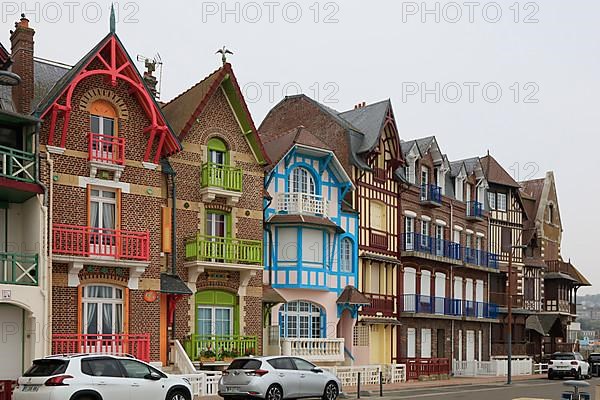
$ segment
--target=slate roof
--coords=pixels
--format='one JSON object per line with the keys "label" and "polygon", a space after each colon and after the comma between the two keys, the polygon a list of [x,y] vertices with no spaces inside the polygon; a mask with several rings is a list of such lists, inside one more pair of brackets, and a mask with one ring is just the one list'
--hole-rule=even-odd
{"label": "slate roof", "polygon": [[507,186],[515,188],[520,188],[520,186],[500,164],[490,155],[481,158],[481,163],[488,182],[504,186]]}
{"label": "slate roof", "polygon": [[192,295],[193,293],[189,288],[182,280],[181,278],[175,275],[165,273],[161,273],[160,280],[160,291],[163,293],[183,295]]}
{"label": "slate roof", "polygon": [[198,107],[215,84],[220,84],[224,76],[223,66],[210,74],[205,78],[164,105],[162,107],[164,113],[176,134],[179,135],[194,112]]}
{"label": "slate roof", "polygon": [[336,302],[337,304],[358,305],[370,305],[371,301],[357,289],[353,286],[349,285],[344,288],[344,289],[338,298]]}
{"label": "slate roof", "polygon": [[37,109],[40,104],[60,79],[67,74],[70,69],[68,66],[50,62],[45,60],[35,59],[34,62],[34,97],[32,105],[32,109]]}
{"label": "slate roof", "polygon": [[369,152],[378,144],[381,132],[385,122],[388,111],[391,107],[390,99],[364,106],[340,113],[339,116],[361,131],[365,135],[358,151],[360,153]]}
{"label": "slate roof", "polygon": [[6,69],[10,65],[11,61],[9,52],[8,52],[4,46],[0,42],[0,69]]}
{"label": "slate roof", "polygon": [[539,333],[544,336],[548,336],[552,328],[557,321],[557,319],[560,324],[560,318],[555,314],[540,314],[529,316],[526,320],[526,329],[535,331]]}
{"label": "slate roof", "polygon": [[280,135],[271,138],[263,143],[264,148],[269,158],[272,162],[272,165],[276,165],[281,159],[295,144],[299,144],[317,148],[329,151],[333,151],[330,146],[324,143],[306,128],[302,126],[292,129]]}

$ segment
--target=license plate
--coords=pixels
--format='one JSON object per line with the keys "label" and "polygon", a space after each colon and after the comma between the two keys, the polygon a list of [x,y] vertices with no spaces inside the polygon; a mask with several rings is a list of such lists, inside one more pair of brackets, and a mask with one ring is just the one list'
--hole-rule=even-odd
{"label": "license plate", "polygon": [[25,392],[38,392],[39,390],[39,386],[31,385],[27,385],[23,387],[22,391]]}
{"label": "license plate", "polygon": [[227,386],[226,389],[227,392],[238,392],[240,391],[240,387],[236,386]]}

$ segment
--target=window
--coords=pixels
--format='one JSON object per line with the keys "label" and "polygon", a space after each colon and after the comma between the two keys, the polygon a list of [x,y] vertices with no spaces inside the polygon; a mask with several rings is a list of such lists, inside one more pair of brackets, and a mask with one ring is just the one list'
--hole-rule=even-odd
{"label": "window", "polygon": [[497,193],[497,205],[496,203],[497,210],[502,211],[506,211],[507,209],[507,198],[505,193]]}
{"label": "window", "polygon": [[386,208],[385,204],[375,201],[370,201],[370,210],[371,228],[383,232],[387,232],[386,215]]}
{"label": "window", "polygon": [[139,362],[134,360],[119,360],[126,373],[127,377],[135,379],[143,379],[152,372],[156,372],[152,370],[151,371],[150,367],[145,364]]}
{"label": "window", "polygon": [[422,167],[421,172],[421,185],[428,185],[429,183],[429,169],[426,167]]}
{"label": "window", "polygon": [[83,304],[82,323],[84,334],[117,334],[123,332],[123,289],[107,286],[102,286],[93,285],[83,287],[83,295],[82,300]]}
{"label": "window", "polygon": [[248,370],[256,370],[261,368],[262,364],[263,363],[259,360],[251,359],[236,359],[231,363],[227,369],[230,370],[239,370],[243,369]]}
{"label": "window", "polygon": [[307,371],[309,371],[315,368],[315,365],[305,360],[297,358],[294,358],[293,360],[298,370]]}
{"label": "window", "polygon": [[421,329],[421,358],[431,358],[432,346],[431,329]]}
{"label": "window", "polygon": [[548,209],[548,221],[549,223],[553,223],[554,219],[554,208],[553,204],[549,204]]}
{"label": "window", "polygon": [[405,224],[404,228],[405,236],[405,250],[409,251],[414,249],[414,235],[415,219],[411,217],[405,217]]}
{"label": "window", "polygon": [[211,138],[208,142],[208,161],[213,164],[220,166],[227,165],[229,164],[229,156],[226,145],[221,139],[217,138]]}
{"label": "window", "polygon": [[492,192],[488,192],[488,198],[489,206],[491,210],[495,210],[496,208],[496,194]]}
{"label": "window", "polygon": [[116,359],[106,358],[97,358],[95,359],[88,359],[82,360],[81,365],[81,369],[84,374],[92,376],[101,377],[123,377],[122,371],[118,361]]}
{"label": "window", "polygon": [[280,326],[282,337],[303,338],[320,338],[324,336],[325,317],[320,307],[312,303],[305,301],[296,301],[282,305],[280,311]]}
{"label": "window", "polygon": [[291,177],[290,186],[291,192],[296,193],[303,193],[312,195],[316,195],[316,189],[314,179],[311,173],[305,168],[298,167],[293,170]]}
{"label": "window", "polygon": [[113,159],[113,146],[112,137],[116,136],[117,130],[117,114],[112,104],[104,100],[97,100],[90,106],[90,131],[92,134],[92,140],[91,147],[94,159],[107,160]]}
{"label": "window", "polygon": [[224,307],[199,305],[197,312],[197,327],[196,334],[203,336],[209,336],[213,335],[220,336],[227,336],[233,333],[233,307]]}
{"label": "window", "polygon": [[341,240],[340,259],[340,272],[353,272],[353,241],[349,238],[344,238]]}
{"label": "window", "polygon": [[114,255],[116,250],[112,247],[116,245],[116,236],[114,231],[117,225],[117,214],[116,210],[117,204],[117,193],[111,190],[92,188],[90,191],[90,199],[89,216],[91,231],[89,240],[92,246],[92,253],[100,255]]}
{"label": "window", "polygon": [[464,190],[464,178],[458,177],[456,178],[455,179],[455,195],[456,199],[462,201],[464,196],[463,194]]}
{"label": "window", "polygon": [[216,237],[227,237],[230,235],[229,222],[229,215],[225,213],[213,211],[208,210],[206,216],[207,214],[206,223],[206,235]]}
{"label": "window", "polygon": [[429,248],[430,224],[430,222],[425,220],[421,220],[421,246],[425,248],[425,249]]}
{"label": "window", "polygon": [[33,360],[33,365],[24,373],[23,377],[43,377],[63,374],[66,370],[68,365],[69,365],[69,361],[62,360],[44,359]]}
{"label": "window", "polygon": [[295,370],[296,368],[291,358],[290,358],[284,357],[286,358],[278,358],[272,359],[267,361],[273,368],[281,370]]}
{"label": "window", "polygon": [[470,202],[472,200],[472,196],[473,186],[469,183],[467,183],[466,186],[466,190],[465,192],[466,196],[465,200],[466,202]]}

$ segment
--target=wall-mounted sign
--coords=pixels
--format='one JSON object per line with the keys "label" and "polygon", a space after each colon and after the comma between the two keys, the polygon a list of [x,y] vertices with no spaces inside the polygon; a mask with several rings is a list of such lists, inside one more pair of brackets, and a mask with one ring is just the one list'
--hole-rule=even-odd
{"label": "wall-mounted sign", "polygon": [[158,296],[157,292],[153,291],[146,291],[144,294],[144,300],[149,303],[155,302]]}

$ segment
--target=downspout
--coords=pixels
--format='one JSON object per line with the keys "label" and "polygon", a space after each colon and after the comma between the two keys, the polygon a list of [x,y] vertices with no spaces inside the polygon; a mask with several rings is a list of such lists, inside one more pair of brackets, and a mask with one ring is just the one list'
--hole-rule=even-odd
{"label": "downspout", "polygon": [[[46,162],[49,168],[49,186],[47,189],[44,185],[45,196],[44,203],[46,204],[47,224],[47,262],[48,266],[47,271],[47,287],[51,289],[53,284],[52,275],[52,259],[53,237],[52,233],[53,221],[53,190],[54,162],[51,157],[50,153],[46,152]],[[48,319],[47,336],[50,340],[47,346],[48,354],[51,354],[52,332],[52,319],[53,315],[52,308],[53,307],[52,296],[47,295]],[[37,141],[39,144],[39,135]]]}
{"label": "downspout", "polygon": [[[450,304],[453,304],[454,294],[454,268],[453,264],[450,264],[450,277],[449,284],[450,288],[449,292]],[[454,212],[453,201],[454,200],[450,199],[450,221],[449,219],[450,226],[450,230],[449,234],[451,235],[451,240],[455,239],[454,238]],[[454,338],[455,322],[456,321],[452,320],[451,325],[451,359],[453,363],[454,357],[454,345],[455,343]],[[460,251],[460,247],[458,250]]]}
{"label": "downspout", "polygon": [[273,199],[272,198],[268,200],[266,205],[263,209],[263,230],[267,233],[268,239],[268,264],[267,273],[268,271],[268,283],[270,287],[272,283],[272,276],[273,254],[273,238],[271,228],[266,226],[266,211],[272,203]]}

